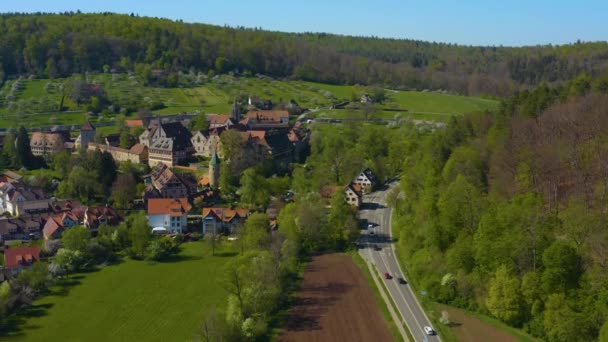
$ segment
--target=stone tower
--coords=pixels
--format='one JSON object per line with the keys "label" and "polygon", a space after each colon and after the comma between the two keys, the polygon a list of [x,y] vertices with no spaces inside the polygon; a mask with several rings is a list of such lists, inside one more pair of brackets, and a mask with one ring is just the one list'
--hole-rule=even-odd
{"label": "stone tower", "polygon": [[216,187],[219,181],[220,171],[220,162],[216,152],[214,151],[211,159],[209,165],[209,176],[208,174],[209,182],[209,186],[212,187]]}
{"label": "stone tower", "polygon": [[240,107],[237,101],[237,100],[235,96],[234,101],[231,110],[231,119],[233,120],[234,124],[238,124],[239,123],[241,118]]}
{"label": "stone tower", "polygon": [[95,141],[96,129],[91,123],[87,121],[83,125],[80,130],[80,139],[81,140],[77,141],[77,147],[81,149],[86,151],[88,147],[88,144],[93,142]]}

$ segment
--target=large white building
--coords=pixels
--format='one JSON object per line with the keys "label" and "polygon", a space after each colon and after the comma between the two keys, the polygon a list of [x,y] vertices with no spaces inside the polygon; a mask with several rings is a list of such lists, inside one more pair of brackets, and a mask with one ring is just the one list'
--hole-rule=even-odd
{"label": "large white building", "polygon": [[186,198],[178,198],[174,199],[168,198],[157,198],[148,200],[148,225],[153,228],[164,228],[173,233],[184,233],[187,229],[187,214],[191,208],[191,207]]}

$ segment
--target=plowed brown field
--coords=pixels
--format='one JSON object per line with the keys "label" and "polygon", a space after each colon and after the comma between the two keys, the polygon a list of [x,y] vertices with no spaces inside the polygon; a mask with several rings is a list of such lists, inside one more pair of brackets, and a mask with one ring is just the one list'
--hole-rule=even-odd
{"label": "plowed brown field", "polygon": [[312,257],[311,261],[306,267],[303,281],[293,308],[290,310],[284,330],[280,336],[279,341],[299,342],[380,341],[393,341],[388,326],[376,304],[370,287],[359,268],[355,265],[350,256],[343,254],[327,254]]}

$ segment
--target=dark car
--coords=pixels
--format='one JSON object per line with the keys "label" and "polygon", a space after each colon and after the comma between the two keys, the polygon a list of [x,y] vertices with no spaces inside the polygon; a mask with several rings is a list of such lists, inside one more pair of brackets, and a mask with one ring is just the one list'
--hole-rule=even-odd
{"label": "dark car", "polygon": [[387,272],[385,272],[384,275],[384,279],[392,279],[392,276]]}
{"label": "dark car", "polygon": [[404,278],[400,277],[398,277],[398,282],[401,284],[407,284],[407,282]]}

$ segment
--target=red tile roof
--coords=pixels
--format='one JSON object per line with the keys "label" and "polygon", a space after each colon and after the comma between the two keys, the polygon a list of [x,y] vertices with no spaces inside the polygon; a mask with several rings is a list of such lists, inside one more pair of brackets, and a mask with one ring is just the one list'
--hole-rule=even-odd
{"label": "red tile roof", "polygon": [[4,253],[5,263],[5,267],[9,269],[17,267],[29,265],[32,263],[40,260],[40,249],[36,247],[13,247],[5,249]]}
{"label": "red tile roof", "polygon": [[132,119],[130,120],[125,120],[124,122],[127,127],[143,127],[143,121],[140,119]]}
{"label": "red tile roof", "polygon": [[241,208],[232,209],[226,208],[203,208],[202,215],[203,219],[211,215],[220,220],[224,222],[229,222],[235,218],[245,218],[249,216],[249,209]]}
{"label": "red tile roof", "polygon": [[148,199],[148,215],[160,215],[181,216],[187,213],[191,208],[191,206],[186,198],[173,199],[167,198],[157,198],[153,199]]}
{"label": "red tile roof", "polygon": [[247,113],[245,117],[247,119],[254,119],[261,123],[265,122],[268,123],[281,123],[282,119],[290,117],[288,111],[284,110],[252,110]]}

